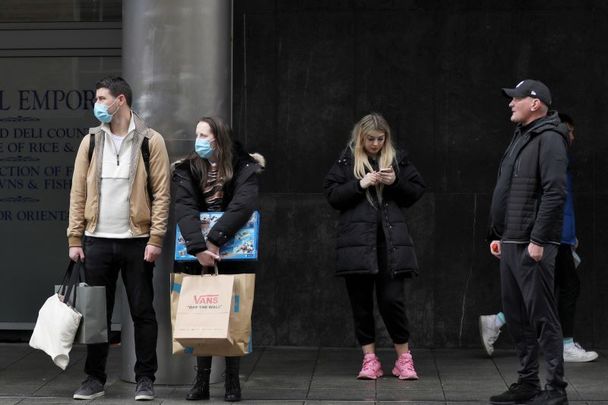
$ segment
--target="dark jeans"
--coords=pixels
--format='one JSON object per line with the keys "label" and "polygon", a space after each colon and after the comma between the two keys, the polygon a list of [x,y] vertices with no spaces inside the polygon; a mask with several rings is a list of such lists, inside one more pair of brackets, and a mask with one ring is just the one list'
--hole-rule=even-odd
{"label": "dark jeans", "polygon": [[[111,321],[114,305],[117,279],[120,271],[125,288],[131,314],[134,324],[134,332],[136,359],[134,370],[137,379],[144,376],[154,379],[154,375],[157,369],[156,345],[157,341],[157,323],[153,303],[153,274],[154,264],[143,261],[147,238],[117,239],[85,237],[84,244],[86,282],[91,286],[106,286],[108,332],[110,331]],[[105,372],[109,347],[109,343],[87,345],[87,356],[85,366],[85,373],[96,378],[105,383],[107,377]]]}
{"label": "dark jeans", "polygon": [[574,335],[574,319],[576,307],[576,303],[580,293],[580,280],[573,261],[571,246],[563,243],[559,248],[557,255],[555,269],[555,284],[558,306],[558,311],[564,338],[572,338]]}
{"label": "dark jeans", "polygon": [[554,269],[558,246],[550,244],[544,245],[544,253],[541,262],[534,261],[528,254],[528,244],[502,243],[500,266],[503,308],[508,328],[513,337],[520,362],[519,381],[539,386],[539,349],[543,350],[547,371],[547,383],[556,388],[562,388],[568,385],[564,382],[563,351],[562,332],[558,316],[554,290]]}

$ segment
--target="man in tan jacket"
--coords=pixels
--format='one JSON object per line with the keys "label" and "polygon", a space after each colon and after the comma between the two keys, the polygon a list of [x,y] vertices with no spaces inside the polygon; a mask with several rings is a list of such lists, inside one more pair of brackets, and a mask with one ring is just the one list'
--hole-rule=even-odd
{"label": "man in tan jacket", "polygon": [[[154,263],[161,252],[162,241],[166,231],[170,199],[170,177],[169,160],[162,135],[146,126],[142,119],[131,110],[132,92],[128,83],[120,77],[107,77],[96,83],[96,101],[93,113],[102,124],[92,129],[82,140],[75,160],[70,199],[69,227],[67,231],[70,259],[85,262],[86,282],[91,286],[106,286],[108,332],[110,327],[118,274],[122,275],[133,320],[136,356],[135,372],[137,383],[135,400],[150,400],[154,398],[153,383],[157,365],[156,349],[157,325],[153,302],[153,286],[152,282]],[[105,395],[106,367],[109,343],[88,344],[85,367],[86,379],[74,394],[73,399],[92,399]]]}

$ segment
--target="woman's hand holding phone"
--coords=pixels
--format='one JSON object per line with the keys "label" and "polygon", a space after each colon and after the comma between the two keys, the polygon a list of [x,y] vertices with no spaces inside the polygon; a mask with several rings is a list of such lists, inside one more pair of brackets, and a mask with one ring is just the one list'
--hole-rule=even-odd
{"label": "woman's hand holding phone", "polygon": [[394,183],[396,179],[396,176],[394,171],[392,167],[386,167],[388,168],[383,168],[377,173],[380,173],[380,182],[386,185],[390,185]]}

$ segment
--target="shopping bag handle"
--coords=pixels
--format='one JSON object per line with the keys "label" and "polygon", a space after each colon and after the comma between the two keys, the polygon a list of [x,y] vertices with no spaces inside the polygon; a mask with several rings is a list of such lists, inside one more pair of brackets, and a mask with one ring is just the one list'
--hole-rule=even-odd
{"label": "shopping bag handle", "polygon": [[[208,275],[216,276],[220,273],[219,272],[217,264],[215,264],[214,267],[214,273]],[[201,276],[205,275],[205,269],[212,268],[209,266],[204,266],[202,269]]]}
{"label": "shopping bag handle", "polygon": [[[76,299],[76,293],[77,289],[73,287],[75,287],[79,284],[80,272],[82,268],[82,264],[79,262],[75,262],[70,260],[60,288],[58,293],[64,297],[63,301],[67,306],[75,307]],[[74,266],[78,264],[78,271],[74,271]],[[70,298],[73,291],[73,298],[71,301]]]}

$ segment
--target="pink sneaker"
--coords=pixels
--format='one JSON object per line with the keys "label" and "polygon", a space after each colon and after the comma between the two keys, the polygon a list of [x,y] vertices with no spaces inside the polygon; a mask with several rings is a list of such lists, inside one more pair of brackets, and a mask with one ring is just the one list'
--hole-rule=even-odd
{"label": "pink sneaker", "polygon": [[358,379],[373,380],[383,376],[383,372],[381,364],[378,358],[373,352],[369,354],[365,354],[364,357],[361,371],[360,372],[357,377]]}
{"label": "pink sneaker", "polygon": [[392,371],[393,375],[397,377],[401,380],[418,380],[418,377],[414,367],[413,359],[410,352],[406,352],[408,353],[404,353],[398,358]]}

